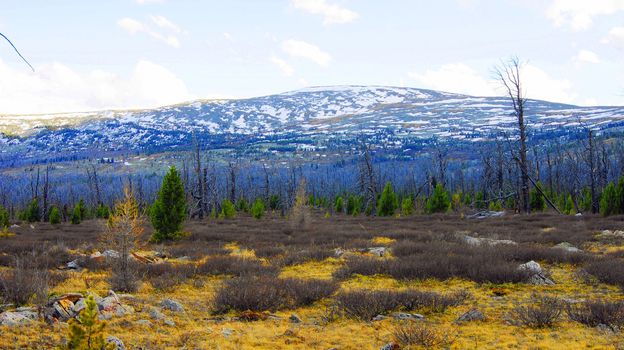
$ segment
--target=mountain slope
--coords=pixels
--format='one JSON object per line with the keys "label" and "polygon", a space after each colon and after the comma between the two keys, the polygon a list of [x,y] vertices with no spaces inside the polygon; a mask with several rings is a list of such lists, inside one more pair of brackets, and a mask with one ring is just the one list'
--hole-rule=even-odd
{"label": "mountain slope", "polygon": [[[481,141],[503,132],[513,133],[515,126],[508,99],[500,97],[477,97],[411,88],[353,86],[316,87],[275,95],[241,100],[201,101],[149,110],[129,111],[110,111],[39,116],[0,116],[0,130],[7,135],[0,139],[3,154],[26,156],[75,153],[94,150],[105,151],[141,150],[159,151],[189,145],[193,132],[212,147],[236,146],[241,147],[267,142],[302,147],[323,148],[338,141],[348,144],[361,135],[389,135],[378,140],[400,148],[404,140],[436,138],[470,141]],[[529,100],[526,108],[530,131],[536,134],[559,133],[576,126],[581,119],[596,129],[620,129],[624,124],[624,107],[580,107],[543,101]]]}

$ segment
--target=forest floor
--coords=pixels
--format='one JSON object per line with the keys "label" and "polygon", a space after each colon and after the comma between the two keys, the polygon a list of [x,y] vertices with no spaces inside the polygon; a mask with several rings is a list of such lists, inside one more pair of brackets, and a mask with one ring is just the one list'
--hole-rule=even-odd
{"label": "forest floor", "polygon": [[[459,215],[443,215],[382,218],[313,215],[305,228],[293,228],[287,219],[271,216],[258,220],[242,215],[234,219],[191,221],[185,224],[186,239],[165,244],[148,244],[149,224],[138,249],[141,255],[159,261],[138,268],[139,288],[133,293],[116,292],[127,311],[108,317],[105,333],[120,338],[129,349],[379,349],[392,342],[394,348],[515,349],[624,349],[624,337],[618,329],[624,325],[624,263],[624,231],[624,217],[562,216],[547,213],[519,216],[509,213],[501,218],[469,219]],[[5,276],[14,269],[13,256],[35,252],[34,259],[54,273],[48,293],[51,298],[68,293],[94,293],[104,298],[112,288],[109,279],[111,272],[106,262],[88,258],[95,252],[108,249],[99,239],[105,221],[91,220],[78,225],[20,224],[0,239],[0,270]],[[40,319],[16,326],[0,325],[0,349],[50,349],[66,341],[67,322]],[[573,321],[570,310],[581,310],[589,302],[612,303],[621,307],[611,310],[612,324]],[[275,302],[281,298],[296,298],[271,289],[270,283],[286,279],[311,281],[305,288],[310,300]],[[556,298],[557,306],[546,326],[524,321],[522,310],[543,311],[549,307],[543,296]],[[419,302],[382,302],[383,295],[365,291],[409,291],[425,292]],[[543,269],[539,275],[555,284],[536,283],[518,271],[518,266],[534,259]],[[458,317],[471,310],[478,310],[484,319],[456,322]],[[85,267],[79,270],[58,270],[76,258]],[[162,304],[167,298],[178,302],[184,310],[172,311]],[[442,307],[426,301],[429,296],[450,301]],[[569,243],[563,248],[553,248],[563,242]],[[238,279],[240,284],[227,284]],[[253,312],[240,309],[248,306]],[[2,309],[13,310],[9,304]]]}

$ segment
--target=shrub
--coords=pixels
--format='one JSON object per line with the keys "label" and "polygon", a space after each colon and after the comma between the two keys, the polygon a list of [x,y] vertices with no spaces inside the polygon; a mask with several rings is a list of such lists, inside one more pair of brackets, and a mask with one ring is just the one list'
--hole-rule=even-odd
{"label": "shrub", "polygon": [[23,256],[14,256],[13,270],[0,272],[0,294],[5,302],[13,303],[17,306],[25,305],[33,299],[38,303],[43,304],[47,298],[50,276],[49,271],[45,268],[39,268],[34,264],[37,254],[34,253]]}
{"label": "shrub", "polygon": [[107,344],[104,338],[104,329],[106,324],[98,320],[98,307],[94,299],[93,295],[89,295],[85,302],[85,307],[77,318],[69,320],[69,330],[68,343],[60,349],[75,350],[111,350],[117,348],[112,344]]}
{"label": "shrub", "polygon": [[530,207],[532,211],[542,211],[546,208],[546,204],[543,195],[539,192],[537,186],[539,189],[543,189],[542,188],[541,182],[538,182],[536,187],[532,188],[529,194],[529,197]]}
{"label": "shrub", "polygon": [[183,185],[179,173],[173,165],[163,179],[161,188],[158,193],[157,198],[150,210],[150,219],[155,231],[151,239],[156,242],[178,238],[182,228],[182,224],[186,216],[186,200]]}
{"label": "shrub", "polygon": [[391,182],[387,182],[381,195],[377,207],[377,212],[379,216],[390,216],[394,215],[394,213],[397,207],[397,198],[393,188]]}
{"label": "shrub", "polygon": [[575,208],[573,199],[571,195],[568,195],[564,206],[564,214],[573,215],[577,214],[576,213],[576,209]]}
{"label": "shrub", "polygon": [[365,321],[371,321],[376,315],[385,314],[391,311],[404,311],[423,310],[431,312],[442,312],[451,306],[455,306],[461,304],[466,298],[466,294],[442,295],[431,292],[423,292],[415,290],[395,291],[383,291],[356,290],[340,293],[335,300],[335,305],[346,317],[359,319]]}
{"label": "shrub", "polygon": [[254,201],[254,202],[251,208],[251,213],[253,217],[257,219],[261,219],[263,216],[265,212],[265,206],[263,201],[259,198]]}
{"label": "shrub", "polygon": [[624,288],[624,266],[620,259],[603,259],[592,262],[585,267],[585,271],[596,277],[600,282],[616,285]]}
{"label": "shrub", "polygon": [[308,305],[333,294],[338,287],[336,283],[329,281],[315,280],[282,279],[264,276],[266,277],[248,277],[236,278],[226,282],[217,291],[213,309],[215,313],[225,313],[232,310],[241,311],[275,311],[281,309],[290,309]]}
{"label": "shrub", "polygon": [[274,275],[277,275],[278,272],[276,268],[272,266],[265,266],[258,260],[238,257],[226,255],[227,256],[216,256],[208,258],[204,263],[198,266],[197,273],[204,275],[222,275],[245,276]]}
{"label": "shrub", "polygon": [[249,210],[249,203],[247,199],[245,198],[241,198],[237,201],[236,206],[236,210],[240,212],[248,212]]}
{"label": "shrub", "polygon": [[618,207],[618,203],[617,192],[614,184],[611,181],[605,188],[602,194],[600,201],[600,212],[603,216],[607,216],[616,214],[619,212]]}
{"label": "shrub", "polygon": [[71,224],[80,224],[81,222],[81,218],[80,209],[78,205],[76,206],[75,206],[72,212],[71,219]]}
{"label": "shrub", "polygon": [[308,229],[312,219],[311,208],[306,202],[306,182],[305,178],[301,178],[296,193],[295,197],[295,201],[291,209],[290,218],[289,216],[290,224],[292,229],[300,230],[304,230]]}
{"label": "shrub", "polygon": [[38,200],[36,198],[32,200],[31,200],[24,213],[24,218],[26,221],[31,223],[40,221],[40,212]]}
{"label": "shrub", "polygon": [[601,301],[595,300],[580,303],[568,304],[566,308],[566,312],[571,320],[578,322],[591,327],[595,327],[602,324],[610,327],[614,329],[624,326],[624,302],[620,301]]}
{"label": "shrub", "polygon": [[56,206],[53,206],[50,211],[49,218],[50,223],[53,224],[60,224],[61,220],[60,212]]}
{"label": "shrub", "polygon": [[431,214],[432,213],[441,213],[449,211],[450,203],[448,192],[444,188],[440,182],[436,186],[432,195],[427,201],[425,208],[426,212]]}
{"label": "shrub", "polygon": [[221,218],[230,219],[235,217],[236,215],[236,209],[234,205],[230,200],[226,199],[224,199],[221,205],[221,212],[219,216]]}
{"label": "shrub", "polygon": [[556,298],[548,296],[542,296],[538,297],[534,295],[531,299],[528,305],[520,305],[515,307],[510,314],[511,321],[514,323],[523,325],[532,328],[548,328],[553,327],[558,320],[562,312],[563,306],[560,300]]}
{"label": "shrub", "polygon": [[340,196],[338,196],[335,201],[334,210],[337,213],[343,213],[344,209],[344,201],[342,197]]}
{"label": "shrub", "polygon": [[401,204],[401,214],[404,216],[412,215],[414,206],[413,203],[413,201],[411,197],[408,197],[404,198]]}
{"label": "shrub", "polygon": [[144,278],[148,280],[154,288],[161,290],[168,290],[175,286],[186,282],[189,278],[193,277],[196,271],[196,266],[193,264],[174,264],[167,262],[163,263],[157,264],[147,264],[139,266],[138,273]]}
{"label": "shrub", "polygon": [[85,204],[83,198],[80,198],[79,203],[78,201],[77,207],[79,210],[80,220],[86,220],[87,218],[87,209]]}
{"label": "shrub", "polygon": [[309,248],[302,250],[289,250],[285,255],[280,261],[281,264],[286,265],[294,265],[303,263],[309,261],[322,261],[326,259],[335,255],[333,251],[326,248],[313,246]]}
{"label": "shrub", "polygon": [[348,215],[351,215],[356,216],[360,214],[362,205],[362,198],[359,196],[349,195],[347,202],[346,210]]}
{"label": "shrub", "polygon": [[10,224],[9,219],[9,214],[7,210],[1,205],[0,206],[0,230],[8,228]]}
{"label": "shrub", "polygon": [[435,348],[449,348],[454,343],[458,336],[456,332],[445,329],[435,329],[433,325],[423,322],[410,322],[401,324],[395,327],[392,333],[394,341],[402,347],[407,347],[416,346],[428,349]]}
{"label": "shrub", "polygon": [[96,211],[96,217],[102,219],[108,219],[110,214],[109,207],[105,205],[102,203],[100,203],[97,208]]}

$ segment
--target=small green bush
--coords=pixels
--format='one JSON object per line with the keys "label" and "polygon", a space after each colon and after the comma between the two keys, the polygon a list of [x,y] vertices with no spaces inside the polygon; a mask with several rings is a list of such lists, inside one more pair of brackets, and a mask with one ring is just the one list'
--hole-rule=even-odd
{"label": "small green bush", "polygon": [[254,202],[251,208],[251,213],[253,217],[257,219],[261,219],[263,216],[265,212],[265,206],[263,201],[259,198],[254,201]]}
{"label": "small green bush", "polygon": [[391,182],[387,182],[382,193],[378,203],[377,210],[379,216],[392,216],[397,208],[397,203],[398,201]]}
{"label": "small green bush", "polygon": [[49,220],[51,224],[60,224],[61,220],[61,217],[59,209],[55,206],[52,206],[49,216]]}
{"label": "small green bush", "polygon": [[427,201],[425,206],[426,212],[430,214],[435,213],[443,213],[448,211],[450,207],[450,202],[448,193],[440,183],[438,183],[435,188],[433,193]]}
{"label": "small green bush", "polygon": [[221,212],[219,216],[221,218],[230,219],[235,217],[236,215],[236,209],[234,205],[230,200],[226,199],[224,199],[221,206]]}

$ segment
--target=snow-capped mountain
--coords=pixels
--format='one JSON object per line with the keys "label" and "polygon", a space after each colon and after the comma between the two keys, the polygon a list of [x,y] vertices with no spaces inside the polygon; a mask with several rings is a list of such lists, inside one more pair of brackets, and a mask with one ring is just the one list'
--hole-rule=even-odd
{"label": "snow-capped mountain", "polygon": [[[211,147],[242,147],[264,145],[280,145],[294,149],[319,149],[338,142],[348,145],[360,136],[383,135],[376,139],[388,146],[402,147],[404,141],[435,138],[471,142],[478,142],[506,132],[513,133],[515,124],[508,99],[503,97],[478,97],[413,88],[357,86],[316,87],[270,96],[236,100],[198,101],[150,110],[97,112],[31,116],[0,116],[0,143],[3,155],[37,156],[89,151],[122,151],[126,150],[149,151],[165,151],[173,148],[189,146],[193,133]],[[624,124],[624,107],[583,107],[533,100],[529,100],[526,107],[529,129],[535,134],[560,133],[579,125],[579,121],[601,130],[621,128]]]}

